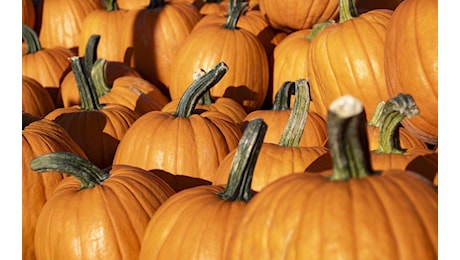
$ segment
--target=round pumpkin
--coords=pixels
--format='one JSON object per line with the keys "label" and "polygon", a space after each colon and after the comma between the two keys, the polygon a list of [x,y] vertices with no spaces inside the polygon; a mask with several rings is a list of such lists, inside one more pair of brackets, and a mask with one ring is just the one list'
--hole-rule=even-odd
{"label": "round pumpkin", "polygon": [[27,112],[35,116],[43,117],[50,112],[55,109],[55,104],[49,93],[47,91],[39,82],[30,77],[22,75],[22,111]]}
{"label": "round pumpkin", "polygon": [[395,10],[388,25],[384,50],[385,63],[384,61],[387,90],[391,96],[401,93],[411,93],[419,106],[420,114],[416,117],[406,119],[402,121],[403,126],[418,137],[423,141],[430,144],[436,144],[438,136],[438,23],[438,0],[404,0]]}

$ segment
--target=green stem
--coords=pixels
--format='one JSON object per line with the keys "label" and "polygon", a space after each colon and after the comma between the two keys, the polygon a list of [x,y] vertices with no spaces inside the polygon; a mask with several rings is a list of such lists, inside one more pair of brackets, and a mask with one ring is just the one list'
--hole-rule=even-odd
{"label": "green stem", "polygon": [[239,2],[231,9],[229,9],[229,14],[227,18],[226,23],[222,26],[227,29],[234,30],[237,28],[236,26],[240,17],[248,8],[248,2]]}
{"label": "green stem", "polygon": [[103,108],[103,105],[100,104],[93,84],[91,79],[86,74],[83,68],[83,58],[76,56],[70,57],[71,63],[71,67],[74,74],[77,85],[79,91],[81,102],[80,108],[84,110],[98,110]]}
{"label": "green stem", "polygon": [[182,95],[179,101],[175,114],[176,117],[184,117],[188,118],[191,114],[199,100],[203,95],[219,82],[222,77],[224,76],[228,69],[228,66],[224,62],[220,62],[211,70],[202,76],[195,80],[193,82]]}
{"label": "green stem", "polygon": [[390,99],[375,111],[379,116],[375,118],[379,118],[375,124],[379,129],[379,148],[374,152],[381,153],[396,153],[401,154],[405,153],[405,149],[402,149],[400,141],[399,130],[401,126],[401,121],[407,117],[411,117],[419,114],[419,110],[413,98],[410,94],[400,94],[395,97]]}
{"label": "green stem", "polygon": [[198,103],[204,105],[210,105],[214,104],[215,100],[211,97],[210,91],[209,90],[205,92],[203,96],[199,99]]}
{"label": "green stem", "polygon": [[95,62],[97,59],[97,51],[98,45],[100,41],[101,36],[99,35],[91,35],[87,42],[86,46],[85,47],[84,66],[86,75],[91,75],[92,67]]}
{"label": "green stem", "polygon": [[97,59],[94,63],[91,72],[91,78],[94,85],[97,97],[101,97],[105,95],[110,92],[111,89],[107,83],[106,76],[107,65],[108,61],[105,59],[100,58],[102,59]]}
{"label": "green stem", "polygon": [[219,196],[225,200],[229,201],[242,200],[247,202],[251,199],[252,195],[251,187],[253,174],[254,170],[267,128],[267,124],[260,118],[255,118],[249,122],[240,141],[232,162],[228,182],[226,188],[222,193],[218,193]]}
{"label": "green stem", "polygon": [[35,53],[41,50],[41,45],[37,33],[30,27],[28,25],[22,24],[22,38],[23,38],[26,45],[27,50],[27,54],[30,54]]}
{"label": "green stem", "polygon": [[359,15],[358,11],[354,2],[356,0],[339,0],[339,23],[342,23],[346,21],[354,18],[359,16]]}
{"label": "green stem", "polygon": [[116,0],[105,0],[104,2],[105,6],[105,10],[109,12],[111,11],[115,11],[119,10]]}
{"label": "green stem", "polygon": [[329,107],[327,122],[328,132],[328,142],[333,162],[333,173],[330,179],[337,181],[343,181],[352,178],[360,178],[368,176],[374,173],[371,165],[368,139],[366,118],[364,108],[361,102],[352,96],[346,95],[335,100]]}
{"label": "green stem", "polygon": [[103,171],[89,161],[78,155],[68,152],[54,152],[35,157],[31,160],[30,165],[31,169],[39,173],[50,172],[58,172],[68,174],[78,179],[81,183],[80,190],[93,187],[97,185],[101,185],[106,179],[110,177],[110,173]]}
{"label": "green stem", "polygon": [[312,41],[315,36],[327,26],[335,23],[335,20],[329,20],[327,21],[315,24],[312,28],[312,31],[305,37],[306,39]]}
{"label": "green stem", "polygon": [[304,79],[300,79],[295,81],[295,98],[293,106],[287,123],[284,129],[281,137],[279,143],[280,146],[294,147],[298,147],[303,134],[308,116],[309,109],[310,103],[310,89],[308,81]]}
{"label": "green stem", "polygon": [[273,104],[273,106],[272,110],[278,110],[276,111],[286,110],[290,109],[290,103],[292,94],[293,95],[295,95],[295,82],[291,81],[285,81],[280,88],[276,93]]}

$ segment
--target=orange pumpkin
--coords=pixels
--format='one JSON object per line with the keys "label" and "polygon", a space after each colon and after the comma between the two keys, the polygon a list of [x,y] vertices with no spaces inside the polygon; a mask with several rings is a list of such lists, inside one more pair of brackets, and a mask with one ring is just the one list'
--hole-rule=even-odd
{"label": "orange pumpkin", "polygon": [[58,46],[70,49],[77,52],[79,43],[82,23],[84,18],[90,13],[95,10],[104,10],[104,5],[102,0],[87,0],[83,1],[65,0],[47,0],[43,2],[41,9],[40,40],[44,48],[49,48]]}
{"label": "orange pumpkin", "polygon": [[405,0],[396,8],[389,23],[384,47],[385,57],[385,73],[387,86],[387,90],[391,96],[401,93],[411,93],[419,106],[421,114],[416,117],[406,119],[401,122],[403,126],[418,137],[423,141],[430,144],[436,144],[438,136],[438,36],[438,0]]}
{"label": "orange pumpkin", "polygon": [[168,95],[170,70],[172,61],[177,54],[179,48],[183,43],[201,17],[195,6],[188,2],[182,1],[151,0],[149,5],[145,8],[141,9],[133,9],[128,12],[126,16],[119,35],[121,47],[120,57],[124,57],[124,61],[139,72],[143,78],[149,81],[162,90],[165,95]]}
{"label": "orange pumpkin", "polygon": [[22,0],[22,24],[26,24],[28,26],[33,29],[35,29],[36,11],[34,3],[34,0]]}
{"label": "orange pumpkin", "polygon": [[123,62],[123,56],[120,56],[121,50],[120,38],[119,33],[121,29],[127,10],[118,9],[117,0],[105,0],[105,9],[97,9],[85,16],[81,24],[81,28],[78,47],[79,49],[79,56],[86,56],[85,51],[89,38],[93,35],[100,35],[101,39],[97,47],[97,54],[98,58],[103,58],[112,61]]}
{"label": "orange pumpkin", "polygon": [[224,254],[226,246],[233,241],[230,240],[231,235],[253,194],[251,187],[251,182],[254,166],[253,162],[257,160],[257,156],[267,126],[262,119],[256,119],[250,122],[239,143],[232,165],[228,180],[226,185],[207,185],[191,188],[175,194],[159,208],[147,226],[139,259],[160,259],[164,258],[179,259],[225,259]]}
{"label": "orange pumpkin", "polygon": [[248,204],[240,222],[232,236],[224,259],[347,259],[436,259],[438,255],[438,193],[434,186],[413,172],[397,169],[375,172],[371,164],[366,133],[366,118],[362,103],[354,97],[344,96],[331,103],[328,115],[328,125],[329,139],[334,169],[317,174],[301,172],[287,175],[271,183],[253,197]]}
{"label": "orange pumpkin", "polygon": [[30,77],[22,75],[22,111],[30,113],[32,115],[42,117],[50,112],[55,109],[55,105],[50,95],[44,87],[37,81]]}
{"label": "orange pumpkin", "polygon": [[[222,97],[226,97],[234,99],[244,106],[246,111],[248,112],[261,108],[267,93],[269,81],[269,69],[267,53],[259,39],[252,33],[244,29],[236,27],[237,22],[245,5],[240,4],[234,9],[226,23],[218,24],[213,23],[202,27],[191,33],[187,40],[183,43],[171,65],[170,74],[169,89],[172,100],[180,98],[187,88],[193,82],[193,77],[179,77],[176,75],[192,75],[196,70],[201,69],[208,71],[216,64],[222,61],[226,63],[231,68],[224,78],[211,89],[211,95],[213,98]],[[236,46],[245,46],[243,49]]]}
{"label": "orange pumpkin", "polygon": [[61,80],[67,72],[71,70],[69,62],[69,58],[76,54],[67,48],[59,46],[48,48],[43,48],[35,31],[26,25],[22,25],[22,36],[27,48],[26,54],[22,56],[22,75],[28,76],[36,80],[45,88],[46,88],[52,98],[55,105],[57,105],[58,93]]}
{"label": "orange pumpkin", "polygon": [[283,1],[273,0],[259,0],[259,9],[272,27],[278,29],[283,30],[289,33],[299,30],[307,29],[311,29],[315,24],[335,19],[338,14],[338,2],[329,0],[317,0],[305,2],[306,1],[288,0]]}
{"label": "orange pumpkin", "polygon": [[55,172],[40,174],[30,168],[29,164],[32,159],[38,156],[49,153],[61,151],[74,153],[86,158],[85,154],[79,146],[71,137],[65,129],[55,122],[39,117],[34,116],[24,111],[22,114],[22,210],[22,255],[23,259],[36,259],[35,253],[34,238],[37,219],[43,207],[54,192],[56,187],[65,177],[65,175]]}
{"label": "orange pumpkin", "polygon": [[46,203],[39,215],[35,236],[35,242],[37,259],[138,259],[142,240],[146,226],[156,211],[174,192],[167,184],[154,174],[135,167],[124,165],[112,165],[110,169],[103,171],[87,160],[71,153],[60,152],[45,154],[35,158],[30,162],[30,167],[39,173],[53,171],[65,173],[73,176],[65,179],[57,186],[54,194]]}
{"label": "orange pumpkin", "polygon": [[118,5],[120,9],[126,10],[141,9],[145,8],[149,5],[150,1],[151,0],[116,0],[117,4]]}
{"label": "orange pumpkin", "polygon": [[[326,26],[314,36],[310,46],[309,61],[307,69],[312,91],[312,99],[315,105],[315,111],[325,118],[327,114],[327,109],[332,101],[343,95],[349,94],[354,96],[363,101],[366,112],[374,111],[378,103],[389,98],[385,80],[384,57],[384,47],[386,31],[392,14],[391,10],[384,9],[374,10],[358,15],[353,1],[345,0],[340,0],[340,22]],[[366,119],[370,120],[372,114],[368,114]]]}
{"label": "orange pumpkin", "polygon": [[124,106],[116,104],[101,105],[97,97],[93,84],[88,75],[84,72],[82,58],[75,56],[71,58],[72,71],[75,75],[81,99],[81,105],[77,105],[65,108],[58,108],[49,113],[46,118],[54,121],[64,127],[85,152],[90,160],[100,168],[104,168],[112,165],[113,158],[116,149],[120,141],[128,129],[138,118],[138,114]]}
{"label": "orange pumpkin", "polygon": [[[305,138],[304,134],[306,129],[311,126],[306,125],[308,114],[310,99],[308,83],[303,79],[295,81],[295,89],[297,97],[294,106],[284,127],[284,130],[280,136],[277,143],[269,143],[265,141],[266,135],[264,138],[255,167],[252,179],[252,188],[256,191],[261,191],[266,185],[283,176],[295,172],[300,172],[309,169],[312,171],[322,171],[332,168],[332,161],[328,149],[321,145],[311,146],[301,146],[300,143],[301,138]],[[229,177],[230,168],[232,167],[231,160],[234,157],[237,150],[232,150],[224,159],[220,164],[213,180],[213,184],[224,184]],[[268,129],[266,130],[267,134],[271,127],[276,127],[275,121],[272,121],[272,126],[267,123]],[[263,117],[255,117],[248,122],[250,123],[258,118],[265,120]],[[326,136],[326,128],[324,128],[325,134]]]}
{"label": "orange pumpkin", "polygon": [[192,84],[181,99],[175,113],[159,111],[151,111],[141,116],[129,129],[117,148],[114,159],[114,164],[124,164],[136,166],[147,170],[158,169],[177,175],[182,175],[209,180],[217,168],[220,162],[238,143],[241,136],[241,129],[223,113],[214,111],[207,111],[200,114],[192,114],[196,104],[200,97],[220,80],[228,69],[225,63],[219,63],[216,67],[201,77]]}

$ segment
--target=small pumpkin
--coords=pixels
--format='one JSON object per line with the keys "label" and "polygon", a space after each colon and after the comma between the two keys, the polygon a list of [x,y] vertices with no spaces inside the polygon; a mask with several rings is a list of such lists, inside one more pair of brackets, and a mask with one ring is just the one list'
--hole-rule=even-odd
{"label": "small pumpkin", "polygon": [[47,91],[39,82],[32,78],[27,76],[22,75],[22,111],[27,112],[35,116],[43,117],[50,112],[55,109],[55,104],[49,93]]}
{"label": "small pumpkin", "polygon": [[250,200],[239,224],[234,231],[225,259],[364,259],[436,259],[438,255],[438,192],[432,184],[414,172],[398,169],[375,171],[371,163],[367,139],[366,120],[363,104],[356,98],[349,96],[342,96],[330,105],[327,121],[328,125],[329,141],[334,168],[325,172],[312,174],[303,172],[290,174],[272,182]]}
{"label": "small pumpkin", "polygon": [[89,161],[75,154],[62,152],[43,154],[34,158],[30,163],[30,168],[39,173],[60,172],[71,175],[60,183],[56,188],[54,195],[49,198],[39,215],[35,235],[35,244],[37,259],[138,259],[142,240],[147,224],[156,211],[175,192],[163,180],[154,174],[135,167],[124,165],[113,165],[105,171],[100,169]]}

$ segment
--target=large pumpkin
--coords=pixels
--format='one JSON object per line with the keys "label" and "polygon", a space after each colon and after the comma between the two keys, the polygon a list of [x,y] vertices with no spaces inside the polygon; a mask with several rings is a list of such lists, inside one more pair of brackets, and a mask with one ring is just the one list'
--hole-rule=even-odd
{"label": "large pumpkin", "polygon": [[112,165],[110,169],[103,171],[87,160],[74,154],[61,152],[45,154],[35,158],[30,162],[30,167],[37,172],[44,173],[51,171],[65,173],[71,175],[57,186],[54,195],[50,197],[40,213],[35,234],[35,243],[37,259],[138,259],[144,232],[149,221],[156,211],[175,192],[163,180],[154,174],[135,167],[124,165]]}
{"label": "large pumpkin", "polygon": [[175,175],[182,175],[209,180],[214,173],[222,159],[227,155],[229,151],[236,147],[241,137],[241,129],[227,115],[216,111],[207,111],[197,115],[192,113],[200,97],[220,80],[229,68],[223,63],[219,63],[216,67],[195,81],[184,94],[175,112],[151,111],[139,117],[126,133],[118,147],[114,159],[114,164],[124,164],[136,166],[147,170],[160,169]]}
{"label": "large pumpkin", "polygon": [[396,8],[389,23],[386,35],[385,49],[385,71],[387,87],[389,93],[392,97],[398,93],[411,93],[420,109],[420,115],[416,117],[406,119],[401,122],[406,128],[427,143],[436,145],[438,137],[438,23],[438,0],[405,0]]}
{"label": "large pumpkin", "polygon": [[[171,66],[170,73],[169,89],[172,100],[180,98],[187,88],[193,81],[192,75],[196,71],[200,69],[207,71],[211,69],[216,64],[222,61],[228,65],[230,69],[223,79],[211,89],[211,96],[216,98],[219,97],[228,97],[234,99],[244,106],[246,111],[248,112],[261,108],[267,93],[269,81],[269,69],[267,53],[259,39],[252,33],[244,29],[236,27],[237,22],[245,6],[239,4],[229,15],[227,22],[218,24],[212,23],[193,31],[181,47]],[[184,75],[179,77],[176,75]]]}
{"label": "large pumpkin", "polygon": [[[307,69],[312,91],[312,99],[315,106],[315,111],[325,118],[327,114],[327,109],[332,101],[343,95],[348,94],[355,96],[363,102],[366,113],[373,112],[380,101],[389,99],[389,97],[385,80],[384,57],[384,47],[386,32],[392,13],[389,9],[374,10],[358,15],[352,0],[340,0],[340,22],[326,26],[314,36],[310,46],[309,61]],[[368,121],[373,114],[367,114]]]}
{"label": "large pumpkin", "polygon": [[346,260],[367,259],[438,259],[438,194],[434,185],[413,172],[397,169],[374,172],[370,159],[366,133],[366,119],[363,111],[363,104],[354,98],[344,96],[331,104],[328,116],[329,141],[333,160],[333,169],[325,172],[313,174],[304,172],[287,175],[270,184],[254,196],[248,204],[241,220],[232,237],[233,242],[229,245],[225,259],[342,259]]}

